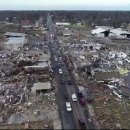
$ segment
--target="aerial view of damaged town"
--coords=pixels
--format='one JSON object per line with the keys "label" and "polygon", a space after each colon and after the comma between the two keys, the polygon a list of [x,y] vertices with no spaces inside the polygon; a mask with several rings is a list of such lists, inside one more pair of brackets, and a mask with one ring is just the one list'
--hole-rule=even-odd
{"label": "aerial view of damaged town", "polygon": [[67,11],[55,10],[51,11],[39,10],[26,10],[26,8],[22,10],[11,10],[11,2],[9,9],[4,10],[4,3],[1,7],[1,0],[0,1],[0,6],[3,10],[0,11],[0,129],[130,129],[130,11],[124,11],[75,11],[71,10]]}

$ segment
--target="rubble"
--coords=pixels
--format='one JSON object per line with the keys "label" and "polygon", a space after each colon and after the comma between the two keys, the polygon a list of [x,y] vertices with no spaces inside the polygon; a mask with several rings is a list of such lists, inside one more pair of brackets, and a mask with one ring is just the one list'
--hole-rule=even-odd
{"label": "rubble", "polygon": [[[50,126],[55,119],[58,120],[58,112],[56,100],[55,95],[55,89],[54,87],[52,74],[50,66],[50,56],[46,43],[44,43],[42,39],[39,38],[42,42],[35,43],[37,47],[30,46],[27,51],[26,49],[21,51],[0,51],[0,105],[0,113],[1,111],[0,118],[0,124],[5,123],[8,125],[13,125],[24,124],[23,128],[31,128],[30,122],[32,122],[43,121],[44,123],[41,128],[50,128]],[[34,83],[38,83],[39,82],[44,83],[49,82],[53,89],[49,91],[36,96],[31,91]]]}
{"label": "rubble", "polygon": [[[79,91],[80,89],[86,98],[87,96],[86,89],[91,90],[91,94],[93,97],[93,102],[87,104],[87,108],[88,110],[88,105],[91,105],[94,114],[93,116],[94,121],[95,119],[95,124],[99,123],[100,127],[99,128],[107,129],[116,128],[129,128],[128,117],[129,105],[130,93],[129,89],[130,85],[129,79],[130,75],[129,73],[130,69],[130,57],[129,52],[124,49],[120,48],[120,49],[115,45],[104,44],[105,40],[103,44],[101,43],[101,39],[96,41],[95,37],[88,36],[85,40],[85,42],[80,43],[81,39],[84,39],[79,36],[80,37],[75,37],[74,41],[70,42],[72,40],[68,39],[62,41],[61,38],[61,45],[64,49],[64,54],[69,57],[68,65],[71,61],[72,66],[71,69],[74,73],[73,73],[75,77],[76,81],[79,86]],[[100,48],[96,48],[96,45],[99,47],[100,43],[103,46]],[[124,109],[122,105],[124,105],[126,109]],[[65,43],[70,43],[68,44],[62,45]],[[92,47],[91,45],[95,45],[95,46]],[[84,86],[83,88],[80,86]],[[97,42],[98,41],[98,45]]]}
{"label": "rubble", "polygon": [[34,113],[34,115],[40,115],[40,111],[38,110],[37,109]]}

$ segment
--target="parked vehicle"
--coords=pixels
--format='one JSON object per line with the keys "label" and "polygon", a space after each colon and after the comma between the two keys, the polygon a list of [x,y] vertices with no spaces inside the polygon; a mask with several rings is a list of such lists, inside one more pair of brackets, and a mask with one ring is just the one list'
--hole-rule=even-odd
{"label": "parked vehicle", "polygon": [[60,70],[59,68],[59,74],[62,74],[63,73],[61,68]]}
{"label": "parked vehicle", "polygon": [[77,93],[79,100],[80,104],[84,106],[86,103],[85,99],[81,91],[78,91]]}
{"label": "parked vehicle", "polygon": [[72,110],[70,102],[66,102],[66,108],[68,112],[71,112]]}
{"label": "parked vehicle", "polygon": [[68,83],[70,85],[73,83],[69,80]]}
{"label": "parked vehicle", "polygon": [[72,83],[70,78],[68,76],[68,81],[67,81],[70,86]]}
{"label": "parked vehicle", "polygon": [[78,121],[81,129],[86,129],[85,122],[83,119],[79,119]]}
{"label": "parked vehicle", "polygon": [[64,93],[64,99],[68,99],[69,98],[67,93]]}
{"label": "parked vehicle", "polygon": [[67,71],[66,70],[65,74],[67,77],[69,75]]}
{"label": "parked vehicle", "polygon": [[65,84],[65,80],[63,79],[61,79],[61,83],[64,84]]}
{"label": "parked vehicle", "polygon": [[58,60],[56,56],[55,59],[56,63]]}
{"label": "parked vehicle", "polygon": [[77,101],[77,97],[76,94],[72,94],[72,99],[75,103]]}
{"label": "parked vehicle", "polygon": [[85,106],[86,103],[84,98],[80,98],[79,100],[81,105],[84,106]]}
{"label": "parked vehicle", "polygon": [[61,66],[59,62],[57,65],[57,67],[60,67]]}

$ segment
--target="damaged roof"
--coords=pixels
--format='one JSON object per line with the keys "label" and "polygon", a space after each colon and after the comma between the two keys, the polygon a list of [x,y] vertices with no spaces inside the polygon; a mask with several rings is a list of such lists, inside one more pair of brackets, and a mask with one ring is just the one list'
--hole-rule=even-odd
{"label": "damaged roof", "polygon": [[123,35],[128,34],[130,35],[130,32],[125,31],[120,29],[112,29],[111,32],[117,35],[122,35],[125,34]]}
{"label": "damaged roof", "polygon": [[7,32],[3,35],[6,36],[11,36],[22,37],[26,35],[27,34],[21,33],[9,32]]}
{"label": "damaged roof", "polygon": [[37,82],[39,83],[34,83],[33,88],[32,86],[32,91],[35,92],[37,91],[35,90],[46,90],[51,89],[51,83],[49,82],[43,82],[45,83]]}
{"label": "damaged roof", "polygon": [[101,33],[106,31],[107,30],[100,28],[98,28],[91,31],[92,34],[96,34]]}
{"label": "damaged roof", "polygon": [[16,38],[9,38],[7,42],[4,43],[6,44],[25,44],[26,42],[26,41],[25,37],[18,37]]}

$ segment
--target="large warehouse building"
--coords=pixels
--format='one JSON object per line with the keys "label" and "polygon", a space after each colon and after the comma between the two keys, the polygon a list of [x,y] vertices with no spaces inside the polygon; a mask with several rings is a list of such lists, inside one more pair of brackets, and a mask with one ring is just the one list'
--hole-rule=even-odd
{"label": "large warehouse building", "polygon": [[17,50],[22,50],[24,46],[24,44],[26,44],[27,43],[26,34],[18,33],[7,33],[3,36],[6,36],[5,48],[8,50],[19,51]]}
{"label": "large warehouse building", "polygon": [[26,44],[27,43],[27,39],[25,37],[22,37],[18,38],[9,38],[7,42],[5,42],[5,48],[8,50],[22,50],[25,43]]}
{"label": "large warehouse building", "polygon": [[15,37],[13,38],[18,37],[25,37],[27,35],[23,33],[8,32],[7,31],[4,35],[5,38],[11,38]]}

